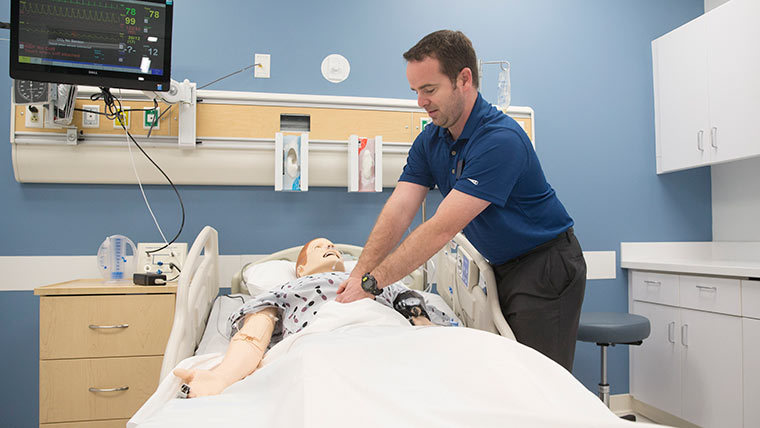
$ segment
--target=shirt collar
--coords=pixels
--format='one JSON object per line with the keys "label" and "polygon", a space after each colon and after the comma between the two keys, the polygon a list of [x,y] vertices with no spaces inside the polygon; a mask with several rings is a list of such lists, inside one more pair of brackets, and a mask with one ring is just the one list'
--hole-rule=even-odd
{"label": "shirt collar", "polygon": [[[485,101],[479,91],[471,112],[464,127],[462,132],[457,141],[462,140],[469,140],[482,118],[485,114],[490,104]],[[438,132],[439,137],[452,144],[456,142],[451,138],[447,128],[439,127]]]}

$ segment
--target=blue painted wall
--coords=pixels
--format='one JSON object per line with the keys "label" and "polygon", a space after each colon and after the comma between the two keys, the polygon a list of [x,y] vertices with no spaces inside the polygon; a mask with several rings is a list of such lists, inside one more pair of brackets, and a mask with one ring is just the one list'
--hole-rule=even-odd
{"label": "blue painted wall", "polygon": [[[576,231],[585,250],[617,250],[621,241],[695,241],[711,239],[710,171],[706,168],[659,176],[655,175],[651,40],[702,14],[704,0],[653,0],[481,1],[464,4],[452,0],[360,2],[328,0],[318,2],[204,1],[176,1],[173,50],[173,77],[179,80],[187,78],[201,85],[252,63],[254,52],[272,54],[271,79],[255,79],[247,72],[213,85],[208,89],[404,98],[414,98],[409,89],[401,54],[427,33],[442,28],[460,29],[470,36],[482,60],[509,59],[512,64],[512,104],[535,108],[537,150],[548,178],[576,222]],[[221,254],[264,253],[301,243],[319,233],[339,242],[362,244],[389,193],[366,195],[348,194],[342,189],[315,188],[306,194],[274,193],[270,188],[182,186],[188,218],[180,240],[189,242],[206,223],[219,229]],[[0,151],[0,255],[92,255],[106,234],[123,233],[136,242],[159,240],[136,186],[18,184],[13,177],[10,144]],[[0,343],[11,343],[14,353],[0,352],[0,365],[6,373],[0,393],[0,409],[10,427],[37,425],[38,302],[31,292],[0,292]],[[618,279],[588,282],[584,310],[627,311],[626,272],[618,268]],[[178,208],[170,189],[150,185],[147,192],[166,234],[173,234],[178,225]],[[598,351],[594,345],[578,344],[574,374],[593,391],[598,380]],[[322,57],[337,52],[351,60],[351,76],[338,85],[324,81],[319,72]],[[628,392],[627,348],[615,347],[610,353],[610,381],[613,393]],[[0,135],[9,135],[10,78],[2,77],[0,85]],[[486,66],[481,90],[488,100],[495,100],[497,68]],[[7,69],[8,41],[0,41],[0,68]],[[0,1],[0,19],[8,21],[9,1]],[[441,198],[431,194],[431,209]]]}

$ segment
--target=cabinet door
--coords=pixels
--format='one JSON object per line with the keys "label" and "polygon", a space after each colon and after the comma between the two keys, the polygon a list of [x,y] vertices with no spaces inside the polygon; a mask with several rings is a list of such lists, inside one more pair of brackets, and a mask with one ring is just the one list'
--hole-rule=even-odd
{"label": "cabinet door", "polygon": [[658,167],[658,172],[664,172],[687,168],[706,164],[709,160],[709,146],[707,78],[707,63],[705,21],[703,16],[653,41],[653,56],[656,118],[658,154],[661,158]]}
{"label": "cabinet door", "polygon": [[757,120],[760,115],[760,36],[760,2],[756,0],[734,0],[710,12],[707,17],[708,75],[710,129],[707,147],[712,153],[713,161],[717,162],[737,159],[760,154],[760,125]]}
{"label": "cabinet door", "polygon": [[651,329],[650,336],[644,340],[642,346],[631,346],[631,393],[638,400],[656,407],[677,416],[681,416],[681,346],[678,340],[679,309],[667,306],[634,301],[632,305],[632,313],[644,316],[650,321]]}
{"label": "cabinet door", "polygon": [[760,427],[760,397],[760,320],[743,318],[743,364],[744,382],[743,386],[744,392],[744,428]]}
{"label": "cabinet door", "polygon": [[721,428],[742,427],[742,326],[740,317],[705,312],[686,309],[681,309],[681,320],[682,324],[679,338],[682,345],[683,412],[681,417],[704,428]]}

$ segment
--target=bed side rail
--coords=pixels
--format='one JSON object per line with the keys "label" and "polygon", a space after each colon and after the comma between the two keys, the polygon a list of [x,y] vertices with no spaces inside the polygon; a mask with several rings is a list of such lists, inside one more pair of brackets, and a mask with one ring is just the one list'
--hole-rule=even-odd
{"label": "bed side rail", "polygon": [[514,339],[514,335],[503,316],[499,303],[496,281],[491,265],[484,258],[465,237],[462,233],[458,233],[433,259],[436,286],[438,293],[451,307],[455,313],[466,326],[496,333],[508,338]]}
{"label": "bed side rail", "polygon": [[196,238],[189,252],[179,279],[175,308],[173,327],[164,354],[160,379],[164,379],[180,361],[193,355],[196,347],[202,337],[212,304],[219,291],[218,276],[218,232],[210,226],[205,226]]}

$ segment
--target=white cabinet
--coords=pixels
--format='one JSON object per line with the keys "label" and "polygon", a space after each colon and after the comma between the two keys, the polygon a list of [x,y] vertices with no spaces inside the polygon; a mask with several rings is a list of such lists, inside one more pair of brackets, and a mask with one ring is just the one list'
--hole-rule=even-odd
{"label": "white cabinet", "polygon": [[742,321],[741,317],[685,309],[681,309],[681,326],[679,334],[682,346],[682,418],[703,427],[742,427]]}
{"label": "white cabinet", "polygon": [[733,0],[711,11],[707,21],[708,78],[711,144],[710,150],[714,163],[759,155],[760,151],[760,125],[757,120],[760,113],[760,34],[760,2],[756,0]]}
{"label": "white cabinet", "polygon": [[656,134],[657,172],[661,173],[760,155],[760,126],[756,123],[760,113],[760,51],[757,47],[760,42],[760,3],[756,0],[732,0],[661,37],[652,42]]}
{"label": "white cabinet", "polygon": [[640,347],[631,347],[631,394],[638,400],[703,427],[743,427],[743,377],[748,375],[742,366],[742,329],[740,280],[633,271],[630,276],[631,312],[650,319],[651,333]]}
{"label": "white cabinet", "polygon": [[745,377],[743,394],[744,396],[744,427],[749,428],[760,427],[760,319],[743,318],[743,371],[749,375]]}
{"label": "white cabinet", "polygon": [[751,428],[760,427],[760,280],[743,280],[741,285],[743,325],[743,371],[747,374],[744,379],[743,389],[744,401],[744,428]]}
{"label": "white cabinet", "polygon": [[679,309],[663,305],[634,301],[631,312],[646,317],[650,322],[650,336],[644,340],[641,346],[631,346],[631,371],[636,374],[630,379],[631,391],[637,400],[654,405],[658,408],[674,415],[681,415],[681,354],[682,346],[677,341],[676,329],[680,322]]}
{"label": "white cabinet", "polygon": [[688,24],[661,37],[652,43],[653,55],[655,92],[656,134],[658,149],[658,173],[708,164],[710,153],[705,147],[705,132],[709,124],[707,80],[707,57],[705,49],[706,33],[705,15]]}

